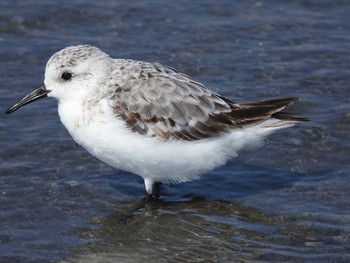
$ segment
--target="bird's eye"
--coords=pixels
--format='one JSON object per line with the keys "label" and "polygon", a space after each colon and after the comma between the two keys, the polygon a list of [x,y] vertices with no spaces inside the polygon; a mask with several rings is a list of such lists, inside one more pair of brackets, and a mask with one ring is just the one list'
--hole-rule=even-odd
{"label": "bird's eye", "polygon": [[66,71],[62,73],[61,78],[61,79],[66,80],[70,80],[72,77],[72,73]]}

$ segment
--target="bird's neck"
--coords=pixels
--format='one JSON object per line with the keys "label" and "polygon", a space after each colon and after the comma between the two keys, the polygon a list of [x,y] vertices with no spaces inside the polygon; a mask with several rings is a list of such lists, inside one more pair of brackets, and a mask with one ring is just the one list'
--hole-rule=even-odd
{"label": "bird's neck", "polygon": [[82,112],[81,107],[82,103],[76,103],[69,101],[65,101],[63,102],[59,101],[58,106],[58,111],[61,121],[64,125],[69,131],[77,129],[80,127],[81,123]]}

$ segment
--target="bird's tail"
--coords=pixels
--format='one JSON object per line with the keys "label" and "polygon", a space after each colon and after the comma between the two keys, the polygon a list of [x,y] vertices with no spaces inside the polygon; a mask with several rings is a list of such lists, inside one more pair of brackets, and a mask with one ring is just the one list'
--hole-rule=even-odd
{"label": "bird's tail", "polygon": [[307,118],[296,117],[297,113],[293,112],[284,112],[284,108],[296,102],[298,99],[296,96],[287,98],[268,100],[261,101],[250,103],[239,104],[239,108],[232,111],[231,114],[236,116],[241,120],[239,124],[243,127],[253,125],[260,123],[262,127],[271,127],[280,128],[292,125],[297,123],[309,121],[309,119]]}

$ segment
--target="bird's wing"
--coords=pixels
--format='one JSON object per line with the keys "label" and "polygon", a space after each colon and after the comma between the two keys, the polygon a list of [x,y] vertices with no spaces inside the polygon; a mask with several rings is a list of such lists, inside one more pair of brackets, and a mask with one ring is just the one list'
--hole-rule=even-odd
{"label": "bird's wing", "polygon": [[129,128],[133,131],[141,134],[164,139],[196,140],[218,136],[233,129],[255,124],[261,122],[293,102],[278,102],[266,105],[262,103],[238,105],[216,94],[197,81],[186,75],[178,72],[171,68],[156,64],[132,61],[125,61],[121,68],[119,79],[123,79],[115,84],[116,88],[114,95],[110,98],[115,114],[124,120]]}

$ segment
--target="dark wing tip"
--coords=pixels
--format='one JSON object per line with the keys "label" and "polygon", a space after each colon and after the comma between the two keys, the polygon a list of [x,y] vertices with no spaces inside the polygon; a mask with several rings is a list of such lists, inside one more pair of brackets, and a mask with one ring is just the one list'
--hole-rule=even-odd
{"label": "dark wing tip", "polygon": [[296,117],[295,115],[301,114],[297,112],[290,112],[280,111],[282,112],[278,112],[270,116],[273,118],[285,121],[294,122],[307,122],[312,120],[310,118],[302,117]]}
{"label": "dark wing tip", "polygon": [[293,116],[296,113],[287,112],[283,111],[285,107],[289,106],[295,103],[300,98],[296,97],[289,97],[287,98],[275,99],[259,101],[250,103],[239,104],[240,107],[238,109],[233,107],[229,115],[234,118],[236,123],[242,126],[257,124],[269,118],[273,118],[288,122],[305,122],[310,120],[307,118],[301,118]]}
{"label": "dark wing tip", "polygon": [[[312,120],[309,118],[303,117],[299,117],[293,116],[301,113],[295,112],[282,111],[284,110],[280,111],[279,111],[271,115],[272,118],[275,118],[281,120],[292,122],[307,122]],[[299,97],[288,97],[290,98],[280,99],[280,101],[285,102],[285,106],[288,106],[293,104],[294,103],[299,100]],[[275,100],[278,101],[279,99]]]}

